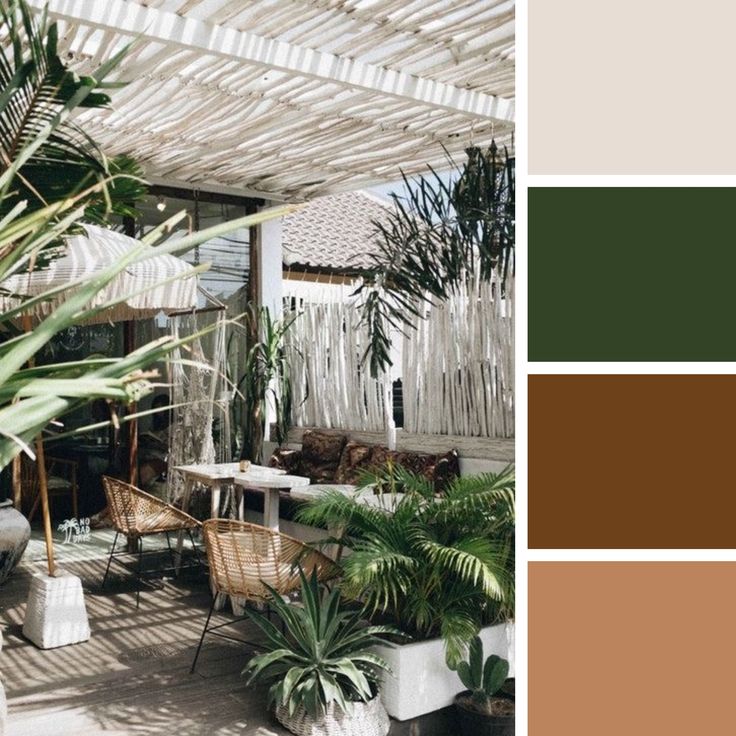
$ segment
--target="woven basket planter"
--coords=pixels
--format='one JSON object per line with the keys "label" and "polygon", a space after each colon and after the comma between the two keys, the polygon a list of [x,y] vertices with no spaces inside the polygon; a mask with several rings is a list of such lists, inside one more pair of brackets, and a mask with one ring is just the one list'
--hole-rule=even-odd
{"label": "woven basket planter", "polygon": [[375,697],[367,703],[354,703],[351,713],[347,714],[332,702],[324,714],[317,720],[312,719],[302,707],[297,708],[293,716],[289,716],[288,707],[283,705],[277,707],[275,713],[276,719],[287,729],[298,736],[387,736],[390,725],[389,717],[379,697]]}

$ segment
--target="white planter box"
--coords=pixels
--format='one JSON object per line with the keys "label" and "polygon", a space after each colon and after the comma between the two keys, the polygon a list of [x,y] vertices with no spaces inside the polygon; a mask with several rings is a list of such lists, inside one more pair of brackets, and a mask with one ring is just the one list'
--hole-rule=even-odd
{"label": "white planter box", "polygon": [[[381,690],[381,697],[389,714],[399,720],[404,721],[434,711],[452,704],[455,695],[465,689],[456,673],[446,666],[444,644],[440,638],[411,643],[392,648],[380,646],[375,648],[376,653],[387,661],[392,671],[392,675],[385,675]],[[514,623],[490,626],[481,630],[480,637],[483,642],[484,658],[494,653],[510,661],[510,676],[514,676]]]}

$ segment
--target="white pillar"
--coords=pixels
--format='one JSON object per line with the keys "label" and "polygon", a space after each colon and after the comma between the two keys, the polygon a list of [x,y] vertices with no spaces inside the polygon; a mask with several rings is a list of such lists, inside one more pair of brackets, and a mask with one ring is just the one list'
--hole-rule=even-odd
{"label": "white pillar", "polygon": [[[280,218],[263,222],[260,227],[258,262],[261,268],[258,298],[259,304],[268,308],[271,314],[272,319],[280,319],[282,315],[283,283],[282,223]],[[264,441],[270,441],[270,432],[271,424],[275,419],[275,409],[270,399],[267,404],[266,423]]]}
{"label": "white pillar", "polygon": [[258,260],[261,265],[259,302],[263,306],[268,307],[273,318],[281,317],[283,292],[282,277],[283,262],[282,245],[282,228],[281,217],[261,224],[261,235],[258,245],[260,249]]}

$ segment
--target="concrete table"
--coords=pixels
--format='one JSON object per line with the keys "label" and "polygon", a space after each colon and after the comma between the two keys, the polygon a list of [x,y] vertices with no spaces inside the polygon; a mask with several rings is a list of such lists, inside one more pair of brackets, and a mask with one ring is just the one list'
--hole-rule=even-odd
{"label": "concrete table", "polygon": [[[211,498],[210,518],[219,518],[222,486],[233,485],[235,475],[241,475],[238,462],[232,463],[206,464],[197,464],[177,466],[173,468],[184,476],[184,490],[182,498],[182,510],[188,514],[191,499],[191,495],[194,485],[198,482],[210,490]],[[252,465],[245,475],[252,473],[267,473],[272,476],[285,475],[285,471],[258,465]],[[180,562],[183,547],[184,533],[180,532],[178,536],[177,547],[177,555]],[[244,517],[244,506],[241,492],[238,501],[238,515],[241,521]]]}
{"label": "concrete table", "polygon": [[[211,496],[211,505],[210,518],[220,518],[220,507],[221,491],[223,486],[232,485],[236,474],[240,475],[239,463],[234,463],[206,464],[198,464],[175,466],[174,470],[180,472],[184,477],[184,491],[182,499],[182,510],[188,513],[191,495],[195,483],[199,482],[210,490]],[[251,472],[266,473],[274,475],[284,475],[286,471],[252,464],[246,475]],[[242,503],[239,512],[239,519],[243,519]]]}
{"label": "concrete table", "polygon": [[306,477],[284,474],[278,475],[272,472],[264,472],[259,468],[251,469],[247,473],[235,473],[233,482],[236,487],[245,490],[255,490],[264,493],[264,526],[277,531],[279,527],[279,491],[288,488],[293,493],[294,489],[303,488],[310,485],[310,479]]}

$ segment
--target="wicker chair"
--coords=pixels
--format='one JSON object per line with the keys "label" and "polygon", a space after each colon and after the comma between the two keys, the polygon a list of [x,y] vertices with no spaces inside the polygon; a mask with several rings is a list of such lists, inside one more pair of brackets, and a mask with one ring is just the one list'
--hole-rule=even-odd
{"label": "wicker chair", "polygon": [[136,608],[139,604],[142,576],[143,538],[148,535],[165,533],[172,566],[177,567],[169,535],[172,532],[187,532],[198,561],[199,557],[191,531],[202,526],[197,519],[126,482],[106,476],[102,478],[111,521],[116,533],[102,584],[104,590],[112,560],[117,557],[132,554],[126,550],[116,553],[116,547],[119,535],[124,535],[137,546],[138,564],[136,570],[137,583],[136,600]]}
{"label": "wicker chair", "polygon": [[[300,588],[299,565],[308,576],[315,570],[321,583],[333,578],[340,572],[338,566],[325,555],[298,540],[271,529],[246,522],[224,519],[210,519],[203,523],[203,533],[213,591],[213,599],[190,671],[194,672],[198,657],[206,634],[236,622],[231,621],[211,627],[209,623],[219,594],[242,598],[254,602],[267,604],[272,596],[264,583],[276,590],[279,595],[286,595]],[[216,635],[239,642],[243,640],[221,634]]]}

